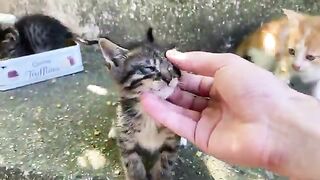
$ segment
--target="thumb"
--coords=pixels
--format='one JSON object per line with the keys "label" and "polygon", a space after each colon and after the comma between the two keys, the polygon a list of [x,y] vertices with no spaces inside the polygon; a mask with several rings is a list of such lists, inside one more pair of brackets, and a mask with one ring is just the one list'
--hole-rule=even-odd
{"label": "thumb", "polygon": [[180,111],[179,113],[179,110],[173,106],[169,104],[169,102],[162,100],[157,97],[153,95],[148,93],[144,93],[141,97],[142,106],[145,112],[157,122],[163,125],[171,130],[180,136],[187,138],[190,142],[195,142],[194,135],[194,130],[195,132],[197,122],[192,119],[191,116],[188,116],[189,112],[185,111]]}
{"label": "thumb", "polygon": [[220,53],[222,54],[196,51],[183,53],[176,50],[171,50],[167,51],[166,55],[169,60],[176,65],[182,70],[205,76],[214,76],[217,71],[222,67],[236,63],[245,62],[242,58],[234,54],[226,53]]}

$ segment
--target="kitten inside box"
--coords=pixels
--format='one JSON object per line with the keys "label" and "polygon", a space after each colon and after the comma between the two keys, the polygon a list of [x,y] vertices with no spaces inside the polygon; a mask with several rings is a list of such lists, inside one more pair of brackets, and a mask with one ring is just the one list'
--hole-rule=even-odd
{"label": "kitten inside box", "polygon": [[99,43],[95,40],[90,41],[82,38],[78,35],[72,32],[69,28],[64,25],[58,20],[53,17],[41,14],[35,14],[31,15],[27,15],[20,18],[12,25],[5,27],[0,25],[0,58],[1,60],[25,56],[49,51],[62,48],[71,46],[76,45],[76,42],[82,44],[91,45]]}

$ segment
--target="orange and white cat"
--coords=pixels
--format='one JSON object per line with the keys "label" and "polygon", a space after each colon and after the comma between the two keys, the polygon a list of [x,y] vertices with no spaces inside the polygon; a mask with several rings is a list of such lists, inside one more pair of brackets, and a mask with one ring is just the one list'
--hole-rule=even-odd
{"label": "orange and white cat", "polygon": [[256,64],[274,73],[278,77],[288,83],[292,77],[297,76],[301,79],[302,82],[314,84],[312,95],[320,100],[320,16],[315,16],[284,9],[283,11],[285,16],[264,24],[257,30],[246,38],[238,47],[236,53],[241,56],[247,58]]}

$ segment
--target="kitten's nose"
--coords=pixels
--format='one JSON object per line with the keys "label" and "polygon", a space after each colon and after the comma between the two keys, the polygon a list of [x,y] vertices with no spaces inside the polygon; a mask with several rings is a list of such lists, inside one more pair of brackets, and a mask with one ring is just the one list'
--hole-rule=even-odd
{"label": "kitten's nose", "polygon": [[300,71],[301,67],[300,65],[292,64],[292,68],[296,71]]}

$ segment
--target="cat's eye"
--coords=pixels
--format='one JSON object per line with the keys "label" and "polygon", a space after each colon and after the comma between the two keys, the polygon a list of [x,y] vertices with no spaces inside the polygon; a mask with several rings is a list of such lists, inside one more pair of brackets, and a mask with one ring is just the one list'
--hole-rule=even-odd
{"label": "cat's eye", "polygon": [[156,69],[156,68],[151,66],[147,66],[143,67],[144,66],[140,67],[137,67],[135,73],[142,75],[150,74],[151,73],[157,70]]}
{"label": "cat's eye", "polygon": [[144,74],[148,74],[153,72],[156,71],[156,68],[151,66],[147,66],[145,67],[142,69],[141,69]]}
{"label": "cat's eye", "polygon": [[289,51],[288,51],[290,55],[295,56],[295,50],[293,48],[289,48]]}
{"label": "cat's eye", "polygon": [[312,61],[316,59],[316,57],[311,55],[307,55],[306,58],[307,60]]}

